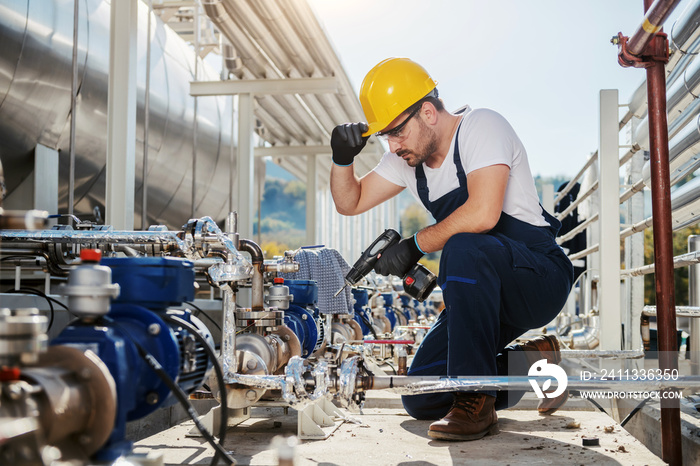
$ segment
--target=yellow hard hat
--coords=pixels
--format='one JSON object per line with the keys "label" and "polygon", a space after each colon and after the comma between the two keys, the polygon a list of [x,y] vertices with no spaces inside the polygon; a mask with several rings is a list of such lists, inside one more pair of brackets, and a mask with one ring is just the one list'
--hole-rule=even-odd
{"label": "yellow hard hat", "polygon": [[385,128],[397,117],[412,105],[436,88],[437,84],[422,66],[407,58],[390,58],[382,61],[369,71],[362,82],[359,97],[369,128],[362,136],[367,136],[375,133]]}

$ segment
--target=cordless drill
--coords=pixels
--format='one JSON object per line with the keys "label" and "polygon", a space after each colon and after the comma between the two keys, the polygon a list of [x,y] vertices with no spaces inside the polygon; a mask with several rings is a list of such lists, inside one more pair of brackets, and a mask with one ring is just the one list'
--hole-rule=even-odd
{"label": "cordless drill", "polygon": [[[390,247],[398,243],[401,239],[400,233],[392,229],[387,229],[363,252],[361,256],[352,267],[345,278],[345,285],[336,293],[336,297],[347,286],[354,286],[371,271],[372,271],[380,255]],[[419,301],[424,301],[430,294],[436,285],[436,276],[421,264],[416,263],[403,278],[403,286],[406,293]]]}

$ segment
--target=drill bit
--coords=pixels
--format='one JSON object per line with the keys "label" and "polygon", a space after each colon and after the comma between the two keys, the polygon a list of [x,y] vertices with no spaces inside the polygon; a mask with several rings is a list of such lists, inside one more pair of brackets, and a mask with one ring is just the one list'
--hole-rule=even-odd
{"label": "drill bit", "polygon": [[333,297],[335,298],[336,297],[346,288],[347,284],[346,282],[336,293],[335,293]]}

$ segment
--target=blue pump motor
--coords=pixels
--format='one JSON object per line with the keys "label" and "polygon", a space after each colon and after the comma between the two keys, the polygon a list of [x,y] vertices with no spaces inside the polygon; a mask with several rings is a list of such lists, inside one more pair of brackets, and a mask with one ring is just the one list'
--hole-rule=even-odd
{"label": "blue pump motor", "polygon": [[397,317],[393,307],[393,293],[382,293],[381,295],[384,300],[385,314],[391,325],[391,330],[393,331],[397,324]]}
{"label": "blue pump motor", "polygon": [[323,324],[319,310],[316,305],[318,301],[318,287],[316,281],[310,280],[299,280],[285,279],[283,284],[289,288],[289,293],[294,296],[288,309],[284,310],[285,315],[284,322],[297,336],[301,344],[303,357],[307,357],[311,355],[322,347],[325,341],[325,333]]}
{"label": "blue pump motor", "polygon": [[175,316],[193,325],[212,348],[213,338],[205,325],[188,311],[167,310],[168,306],[179,305],[194,298],[194,270],[192,261],[173,258],[104,258],[101,263],[111,268],[113,281],[120,285],[120,295],[113,302],[107,315],[73,321],[51,344],[70,346],[94,351],[107,366],[116,383],[117,393],[117,417],[111,437],[95,458],[101,460],[111,460],[131,450],[131,443],[125,440],[126,422],[141,418],[161,407],[173,404],[177,401],[167,386],[139,354],[139,347],[154,356],[169,376],[186,393],[191,393],[204,382],[212,365],[202,344],[190,331],[172,320]]}
{"label": "blue pump motor", "polygon": [[404,294],[400,294],[399,297],[402,305],[401,310],[408,323],[409,322],[418,318],[417,314],[413,306],[412,301],[416,301],[409,296]]}
{"label": "blue pump motor", "polygon": [[361,327],[363,335],[367,335],[372,334],[372,326],[373,320],[371,310],[368,305],[369,299],[369,295],[367,289],[359,289],[353,288],[352,291],[355,301],[354,306],[354,313],[355,311],[354,319]]}

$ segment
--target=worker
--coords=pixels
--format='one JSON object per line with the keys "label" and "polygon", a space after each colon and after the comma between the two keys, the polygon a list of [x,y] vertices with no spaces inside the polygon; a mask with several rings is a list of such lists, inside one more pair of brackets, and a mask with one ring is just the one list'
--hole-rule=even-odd
{"label": "worker", "polygon": [[[506,346],[529,330],[546,325],[561,311],[572,285],[572,264],[554,239],[561,224],[540,206],[524,146],[506,119],[491,109],[464,107],[451,114],[438,96],[437,83],[420,64],[405,58],[389,58],[376,65],[364,78],[359,97],[367,121],[337,125],[332,132],[331,192],[339,214],[358,215],[408,189],[433,216],[436,222],[386,250],[374,266],[378,274],[403,276],[424,254],[442,250],[438,282],[443,291],[445,308],[422,342],[409,369],[409,375],[470,376],[527,375],[528,367],[542,358],[555,365],[560,359],[558,339],[550,334],[519,345]],[[427,431],[431,438],[447,440],[473,440],[498,431],[496,410],[513,405],[513,393],[489,391],[462,391],[405,396],[402,403],[409,414],[418,419],[435,419]],[[376,167],[360,179],[356,176],[352,163],[373,133],[387,142],[389,149]],[[551,413],[564,403],[566,396],[543,399],[539,411]]]}

